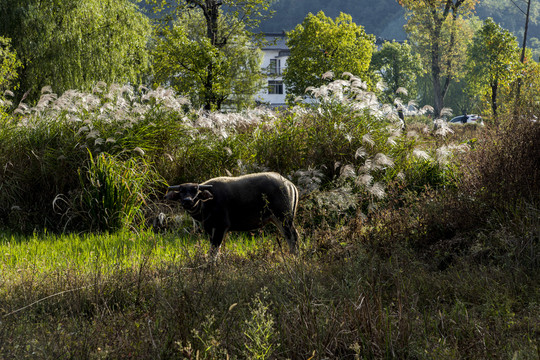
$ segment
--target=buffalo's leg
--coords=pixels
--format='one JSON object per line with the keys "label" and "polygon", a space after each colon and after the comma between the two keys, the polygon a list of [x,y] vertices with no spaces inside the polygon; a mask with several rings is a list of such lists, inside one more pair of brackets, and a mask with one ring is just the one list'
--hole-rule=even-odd
{"label": "buffalo's leg", "polygon": [[209,252],[210,257],[215,260],[219,254],[220,247],[227,232],[227,228],[217,228],[215,227],[210,229],[209,234],[210,232],[210,236],[211,248]]}
{"label": "buffalo's leg", "polygon": [[298,236],[299,238],[298,232],[295,227],[292,219],[287,219],[282,222],[278,221],[274,221],[275,225],[276,224],[283,236],[286,240],[288,244],[289,248],[289,252],[292,254],[297,254],[298,250]]}

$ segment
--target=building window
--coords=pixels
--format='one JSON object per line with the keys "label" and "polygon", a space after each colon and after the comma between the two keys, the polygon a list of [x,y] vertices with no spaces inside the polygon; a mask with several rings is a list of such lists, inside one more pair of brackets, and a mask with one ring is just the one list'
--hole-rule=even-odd
{"label": "building window", "polygon": [[269,71],[269,75],[281,75],[281,70],[280,59],[270,59]]}
{"label": "building window", "polygon": [[271,94],[283,94],[283,82],[278,80],[269,80],[268,83],[268,93]]}

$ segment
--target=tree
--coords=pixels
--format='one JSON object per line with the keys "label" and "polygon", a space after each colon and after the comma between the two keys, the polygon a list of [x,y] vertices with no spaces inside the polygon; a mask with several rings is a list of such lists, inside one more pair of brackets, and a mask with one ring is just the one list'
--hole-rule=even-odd
{"label": "tree", "polygon": [[[255,28],[262,18],[270,15],[267,11],[272,2],[265,0],[184,0],[180,1],[174,0],[147,0],[147,2],[154,5],[154,11],[165,14],[162,19],[165,27],[169,26],[170,20],[182,17],[186,14],[190,16],[194,13],[200,12],[204,18],[206,43],[205,47],[211,54],[215,54],[238,36],[240,29],[244,31],[244,36],[250,36],[249,31],[243,30]],[[205,60],[206,67],[204,80],[202,80],[204,87],[204,109],[209,110],[219,108],[222,100],[222,93],[220,87],[215,85],[220,82],[219,78],[220,68],[219,59],[209,55]],[[220,17],[224,15],[222,9],[226,9],[231,19],[237,19],[229,28],[220,27]]]}
{"label": "tree", "polygon": [[375,39],[373,35],[367,35],[362,26],[354,24],[350,15],[342,13],[334,20],[328,17],[321,11],[316,15],[308,14],[301,24],[287,34],[288,38],[287,44],[290,49],[290,56],[287,61],[287,68],[284,73],[284,81],[289,93],[297,96],[304,95],[306,88],[310,86],[318,87],[324,84],[323,73],[332,71],[336,78],[341,78],[344,72],[352,73],[366,81],[370,80],[369,66],[374,48]]}
{"label": "tree", "polygon": [[149,20],[139,12],[137,7],[130,0],[3,0],[0,4],[2,19],[0,23],[0,35],[10,37],[23,66],[19,74],[21,93],[26,92],[30,99],[36,99],[42,86],[51,85],[54,91],[61,92],[71,88],[85,88],[100,80],[108,82],[134,82],[148,67],[147,51],[146,47],[151,31]]}
{"label": "tree", "polygon": [[[531,0],[527,0],[527,9],[525,13],[516,5],[525,15],[525,21],[522,48],[520,60],[523,65],[525,63],[525,59],[527,40],[528,31],[530,15],[531,4]],[[517,81],[516,95],[515,106],[515,113],[517,114],[520,102],[520,94],[521,92],[522,80],[520,76]]]}
{"label": "tree", "polygon": [[381,49],[373,54],[371,65],[373,69],[379,73],[386,86],[384,93],[387,101],[392,102],[399,88],[406,88],[408,95],[400,94],[399,97],[404,101],[416,98],[416,79],[418,74],[422,71],[421,62],[418,54],[413,54],[411,45],[408,42],[400,43],[396,41],[389,42],[385,41]]}
{"label": "tree", "polygon": [[510,85],[515,79],[519,61],[519,48],[515,37],[507,30],[498,25],[490,17],[484,21],[482,28],[475,34],[472,45],[468,48],[468,58],[467,63],[469,84],[473,90],[483,93],[487,91],[489,94],[491,110],[495,118],[498,114],[498,93],[501,85]]}
{"label": "tree", "polygon": [[[238,21],[230,16],[220,15],[218,23],[218,36],[215,41],[224,44],[218,47],[213,46],[205,33],[205,20],[201,13],[181,14],[179,19],[170,27],[163,28],[156,40],[156,47],[154,51],[154,66],[157,83],[169,83],[177,92],[189,94],[192,102],[195,106],[204,106],[207,110],[214,109],[219,110],[224,102],[229,99],[239,108],[253,102],[253,96],[264,86],[261,68],[262,60],[262,53],[260,49],[254,46],[249,35]],[[220,39],[220,36],[229,36],[228,40]],[[230,29],[234,29],[233,33],[229,35]],[[211,78],[208,71],[212,71]]]}
{"label": "tree", "polygon": [[17,88],[17,84],[13,83],[17,80],[17,70],[21,65],[20,61],[17,58],[16,52],[11,47],[11,40],[7,38],[0,36],[0,99],[1,99],[5,91],[13,88],[13,89]]}
{"label": "tree", "polygon": [[444,106],[444,100],[452,80],[459,76],[464,61],[467,42],[472,35],[466,25],[466,17],[473,9],[478,0],[397,0],[401,5],[408,9],[408,20],[406,29],[411,40],[415,45],[423,60],[424,66],[430,73],[433,89],[435,114],[439,116]]}

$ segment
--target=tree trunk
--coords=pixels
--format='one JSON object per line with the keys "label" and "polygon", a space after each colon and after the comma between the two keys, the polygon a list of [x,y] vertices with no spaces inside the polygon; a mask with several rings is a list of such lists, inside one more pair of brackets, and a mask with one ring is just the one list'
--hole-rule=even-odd
{"label": "tree trunk", "polygon": [[[212,46],[219,48],[223,46],[219,41],[218,27],[219,13],[219,9],[223,2],[219,0],[205,0],[203,1],[191,1],[192,4],[199,7],[202,11],[206,21],[207,38],[209,39]],[[208,111],[219,109],[221,103],[217,103],[217,97],[213,90],[214,76],[214,64],[210,63],[207,67],[204,99],[204,109]]]}
{"label": "tree trunk", "polygon": [[491,98],[491,105],[493,114],[495,121],[497,121],[498,113],[497,99],[498,85],[498,81],[495,81],[495,82],[491,84],[491,91],[492,89]]}
{"label": "tree trunk", "polygon": [[[530,13],[531,0],[528,0],[527,6],[525,26],[524,29],[524,34],[522,48],[521,56],[520,60],[523,65],[525,58],[526,47],[528,28]],[[521,76],[519,76],[517,82],[516,94],[514,114],[517,115],[517,114],[519,110],[521,100],[520,98],[520,94],[522,82]]]}
{"label": "tree trunk", "polygon": [[442,96],[440,78],[441,69],[440,66],[440,48],[439,43],[441,35],[442,27],[442,20],[437,18],[437,17],[434,11],[433,16],[435,24],[433,30],[433,36],[431,48],[431,73],[433,86],[434,100],[434,114],[436,117],[440,116],[441,111],[444,106],[444,100]]}

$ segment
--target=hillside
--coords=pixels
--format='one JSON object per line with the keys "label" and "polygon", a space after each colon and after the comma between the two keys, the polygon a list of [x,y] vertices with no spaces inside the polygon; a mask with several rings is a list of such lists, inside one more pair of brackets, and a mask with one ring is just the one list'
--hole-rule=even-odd
{"label": "hillside", "polygon": [[[350,14],[354,22],[365,27],[367,32],[386,39],[404,40],[407,36],[402,27],[406,22],[404,9],[400,6],[396,0],[381,0],[377,1],[367,0],[276,0],[271,8],[275,11],[273,17],[262,22],[259,30],[265,32],[279,32],[291,30],[304,19],[308,13],[316,13],[322,10],[328,16],[335,18],[342,12]],[[523,34],[524,16],[516,6],[509,0],[484,0],[477,6],[476,15],[482,19],[491,17],[497,22],[514,33],[520,42]],[[531,16],[531,22],[529,26],[529,46],[538,48],[540,43],[540,24],[537,20],[540,16],[540,5],[537,1],[532,7]],[[149,5],[140,3],[143,8],[149,9]]]}
{"label": "hillside", "polygon": [[308,13],[316,13],[322,10],[328,16],[334,18],[338,16],[340,12],[348,13],[353,17],[353,21],[364,26],[367,32],[386,38],[405,39],[406,35],[402,27],[405,21],[403,8],[394,0],[383,0],[375,2],[368,0],[320,0],[306,1],[280,0],[275,3],[272,8],[275,12],[274,16],[261,24],[261,30],[267,32],[272,32],[287,31],[292,29],[303,20]]}

